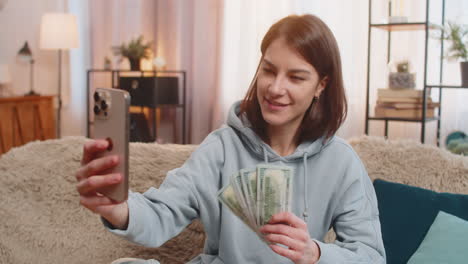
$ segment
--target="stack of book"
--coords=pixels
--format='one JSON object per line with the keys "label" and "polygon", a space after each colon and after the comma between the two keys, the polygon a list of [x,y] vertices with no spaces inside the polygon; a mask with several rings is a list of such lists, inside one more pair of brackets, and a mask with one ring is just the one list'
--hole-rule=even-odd
{"label": "stack of book", "polygon": [[[375,116],[382,118],[396,118],[417,119],[421,119],[423,108],[423,90],[407,89],[400,89],[396,90],[388,89],[378,89],[378,98],[375,110]],[[439,104],[432,101],[429,96],[426,101],[427,105],[426,112],[426,117],[430,118],[434,117],[435,109]]]}

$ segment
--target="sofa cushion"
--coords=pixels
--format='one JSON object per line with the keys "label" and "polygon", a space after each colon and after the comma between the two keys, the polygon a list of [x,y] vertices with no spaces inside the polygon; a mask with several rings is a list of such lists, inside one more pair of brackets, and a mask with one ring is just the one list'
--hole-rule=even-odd
{"label": "sofa cushion", "polygon": [[418,249],[409,260],[408,264],[438,264],[442,263],[461,264],[467,263],[468,255],[467,247],[468,243],[468,222],[462,219],[447,213],[440,211],[437,216],[434,222],[431,226],[427,234]]}
{"label": "sofa cushion", "polygon": [[468,221],[468,195],[445,193],[439,193],[425,189],[402,184],[389,182],[378,179],[374,181],[374,185],[378,201],[383,240],[387,255],[387,263],[391,264],[398,263],[406,263],[420,245],[439,211],[441,210],[457,216]]}

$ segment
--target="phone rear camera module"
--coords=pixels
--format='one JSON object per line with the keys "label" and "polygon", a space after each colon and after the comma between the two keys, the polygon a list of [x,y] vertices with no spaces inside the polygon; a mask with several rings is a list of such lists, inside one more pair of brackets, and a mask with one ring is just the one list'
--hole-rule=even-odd
{"label": "phone rear camera module", "polygon": [[100,110],[99,106],[95,105],[93,111],[94,109],[94,113],[97,115],[99,115],[100,111],[101,113],[101,108]]}
{"label": "phone rear camera module", "polygon": [[105,110],[108,108],[108,105],[106,101],[102,101],[101,103],[101,107],[104,111]]}
{"label": "phone rear camera module", "polygon": [[96,92],[94,94],[94,99],[95,101],[99,101],[101,99],[99,94],[100,93]]}

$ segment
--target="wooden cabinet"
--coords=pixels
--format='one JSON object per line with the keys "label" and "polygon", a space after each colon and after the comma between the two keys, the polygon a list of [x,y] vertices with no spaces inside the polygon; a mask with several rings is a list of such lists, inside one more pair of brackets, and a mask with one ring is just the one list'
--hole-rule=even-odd
{"label": "wooden cabinet", "polygon": [[21,146],[31,141],[51,139],[55,138],[55,117],[53,105],[54,96],[27,96],[23,97],[0,98],[0,154],[5,153],[13,147]]}

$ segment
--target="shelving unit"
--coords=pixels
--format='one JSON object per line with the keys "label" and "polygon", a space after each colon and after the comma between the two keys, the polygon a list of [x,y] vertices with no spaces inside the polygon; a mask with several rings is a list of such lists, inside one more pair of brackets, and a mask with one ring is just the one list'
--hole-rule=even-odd
{"label": "shelving unit", "polygon": [[[365,133],[369,135],[369,121],[385,121],[385,137],[388,137],[388,130],[389,122],[415,122],[421,124],[421,129],[420,142],[425,143],[426,126],[426,122],[437,121],[437,145],[440,146],[440,132],[442,101],[442,90],[446,88],[462,89],[467,87],[448,85],[442,85],[443,67],[443,61],[444,41],[441,39],[440,50],[440,61],[439,84],[428,84],[427,78],[428,58],[428,49],[429,31],[437,28],[434,24],[429,22],[429,16],[430,0],[425,1],[426,5],[425,20],[421,22],[372,24],[372,0],[369,0],[369,16],[368,39],[367,70],[366,112]],[[391,56],[391,42],[392,32],[399,31],[425,31],[424,60],[424,69],[423,73],[424,79],[423,83],[422,108],[422,113],[421,118],[416,119],[396,118],[389,118],[370,116],[369,111],[370,99],[371,57],[371,38],[373,29],[383,30],[387,31],[388,40],[387,41],[387,64],[390,60]],[[439,105],[436,117],[426,117],[427,109],[427,96],[431,93],[431,88],[438,89],[439,93],[438,97],[439,101]],[[442,1],[441,25],[445,25],[445,0]],[[389,1],[388,11],[388,17],[392,16],[391,9],[391,4]]]}
{"label": "shelving unit", "polygon": [[[177,98],[177,103],[162,103],[155,101],[151,102],[150,106],[144,106],[150,108],[152,119],[152,141],[156,141],[157,137],[157,128],[155,120],[156,116],[156,108],[162,109],[165,108],[170,108],[181,109],[182,113],[182,144],[186,144],[187,131],[186,130],[186,72],[178,70],[152,71],[141,71],[119,70],[91,69],[87,71],[87,101],[86,99],[87,107],[87,137],[91,137],[91,127],[93,123],[90,114],[92,112],[90,108],[90,101],[92,100],[92,96],[95,87],[91,87],[91,76],[98,73],[110,75],[112,88],[122,89],[120,82],[121,77],[134,78],[136,79],[141,78],[149,78],[156,79],[162,77],[165,75],[175,75],[181,78],[182,90],[181,88],[182,96],[182,103]],[[159,89],[156,84],[153,89]],[[156,98],[157,101],[160,98]]]}

